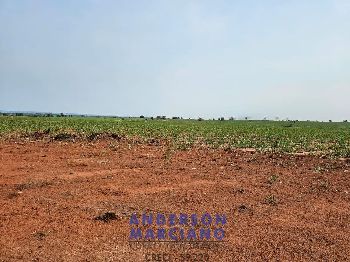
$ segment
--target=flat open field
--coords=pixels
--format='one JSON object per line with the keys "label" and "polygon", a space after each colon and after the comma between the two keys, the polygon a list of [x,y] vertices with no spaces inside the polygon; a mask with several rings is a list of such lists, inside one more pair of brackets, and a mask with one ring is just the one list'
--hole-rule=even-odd
{"label": "flat open field", "polygon": [[36,139],[49,136],[57,140],[82,138],[92,140],[104,134],[146,142],[157,140],[165,140],[175,149],[185,149],[197,145],[203,145],[213,148],[223,148],[227,149],[242,148],[253,148],[259,151],[264,152],[304,153],[322,156],[350,157],[350,123],[293,122],[289,121],[223,121],[171,120],[130,119],[112,118],[72,117],[0,117],[0,136],[8,136],[31,137]]}
{"label": "flat open field", "polygon": [[[108,119],[42,118],[17,118],[1,117],[0,122],[1,137],[0,142],[0,261],[169,261],[149,254],[170,255],[171,261],[350,261],[350,194],[349,127],[347,123],[298,123],[280,122],[158,121]],[[133,213],[192,214],[226,214],[225,242],[214,243],[208,248],[187,248],[184,252],[176,244],[170,247],[165,244],[154,247],[141,246],[135,250],[128,242],[130,231],[129,219]]]}

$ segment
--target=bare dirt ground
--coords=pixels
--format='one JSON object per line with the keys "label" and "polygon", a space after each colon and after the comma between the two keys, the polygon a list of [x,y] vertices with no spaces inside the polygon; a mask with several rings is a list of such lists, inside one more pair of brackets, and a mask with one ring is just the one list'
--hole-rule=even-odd
{"label": "bare dirt ground", "polygon": [[[216,249],[187,249],[188,253],[206,253],[211,261],[350,261],[350,162],[346,160],[334,160],[305,156],[263,154],[252,152],[230,151],[196,148],[185,151],[171,151],[165,145],[149,144],[135,144],[110,140],[72,142],[54,141],[0,141],[0,261],[146,261],[145,253],[170,253],[175,259],[181,252],[174,247],[169,251],[164,247],[132,249],[127,242],[130,232],[129,219],[132,212],[174,213],[201,214],[205,212],[227,214],[227,220],[225,241]],[[106,222],[94,219],[108,211],[114,212],[117,218]],[[153,261],[162,261],[153,256]]]}

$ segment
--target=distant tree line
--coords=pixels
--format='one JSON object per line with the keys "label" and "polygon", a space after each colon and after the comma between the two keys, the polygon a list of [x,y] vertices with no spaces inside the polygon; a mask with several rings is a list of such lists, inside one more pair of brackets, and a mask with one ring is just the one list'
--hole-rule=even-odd
{"label": "distant tree line", "polygon": [[[106,117],[113,118],[118,118],[122,120],[136,118],[134,117],[122,117],[118,116],[96,115],[76,114],[54,113],[29,112],[0,112],[0,116],[16,116],[21,117],[19,116],[42,117],[91,117],[102,118]],[[151,116],[152,117],[147,117],[143,115],[138,116],[140,119],[151,120],[164,120],[168,119],[175,120],[183,120],[184,118],[179,116],[175,116],[167,118],[167,117],[163,115],[159,115],[155,117]],[[295,123],[299,120],[281,119],[279,117],[275,117],[274,120],[270,120],[266,117],[262,118],[263,122],[264,121],[283,121]],[[214,118],[208,120],[216,121],[214,120],[221,121],[225,121],[225,117],[220,117],[216,119]],[[232,116],[227,119],[230,121],[234,121],[238,119]],[[199,116],[196,120],[200,121],[204,121],[205,119]],[[251,119],[247,116],[240,119],[247,120]],[[341,122],[345,123],[348,123],[348,119],[346,119]],[[328,120],[329,124],[330,123],[334,122],[332,120]],[[191,120],[191,117],[186,119]],[[311,120],[305,120],[309,122]]]}

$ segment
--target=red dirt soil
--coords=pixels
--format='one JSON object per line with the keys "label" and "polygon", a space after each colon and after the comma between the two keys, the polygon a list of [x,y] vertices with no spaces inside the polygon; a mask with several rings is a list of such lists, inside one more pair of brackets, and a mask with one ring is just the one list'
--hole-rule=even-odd
{"label": "red dirt soil", "polygon": [[[132,213],[147,213],[226,214],[227,218],[225,242],[217,244],[217,248],[201,249],[197,248],[184,250],[191,254],[206,253],[211,261],[350,261],[350,163],[346,160],[323,159],[310,156],[283,155],[201,148],[195,148],[185,151],[173,151],[165,145],[138,144],[110,140],[67,142],[57,141],[53,142],[13,140],[0,141],[0,261],[161,261],[160,259],[146,260],[145,253],[169,253],[173,259],[180,257],[183,252],[175,246],[170,250],[163,246],[157,247],[132,249],[128,243],[130,231],[129,220]],[[94,219],[108,211],[116,214],[116,219],[106,222]]]}

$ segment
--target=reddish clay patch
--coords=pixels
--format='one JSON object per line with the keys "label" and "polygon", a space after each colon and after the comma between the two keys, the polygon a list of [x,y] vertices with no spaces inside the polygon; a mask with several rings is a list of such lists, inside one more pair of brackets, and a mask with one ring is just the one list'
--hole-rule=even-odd
{"label": "reddish clay patch", "polygon": [[144,261],[144,253],[159,250],[131,249],[127,242],[129,234],[129,217],[133,212],[192,213],[226,213],[228,220],[226,242],[222,244],[221,251],[209,250],[200,251],[209,254],[211,261],[269,261],[276,258],[282,261],[300,260],[317,261],[345,261],[349,259],[350,239],[350,165],[348,161],[321,159],[309,156],[260,154],[256,152],[228,151],[197,148],[186,151],[170,151],[163,145],[129,144],[112,140],[99,140],[91,142],[34,142],[0,141],[0,236],[0,261]]}

